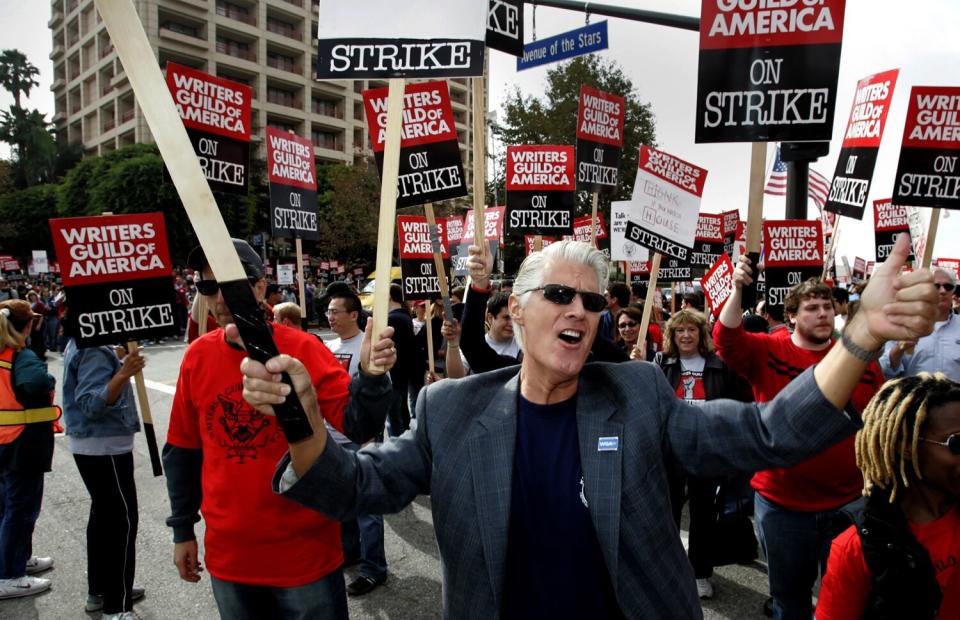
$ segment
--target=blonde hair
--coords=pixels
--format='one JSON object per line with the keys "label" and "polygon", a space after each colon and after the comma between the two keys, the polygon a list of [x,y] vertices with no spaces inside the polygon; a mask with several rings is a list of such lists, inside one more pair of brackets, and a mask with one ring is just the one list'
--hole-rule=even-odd
{"label": "blonde hair", "polygon": [[696,327],[699,333],[698,351],[701,356],[707,357],[715,351],[706,316],[698,311],[691,309],[682,309],[674,314],[666,323],[663,340],[665,357],[679,356],[674,340],[675,331],[683,324],[688,323]]}
{"label": "blonde hair", "polygon": [[292,302],[285,302],[275,305],[273,309],[275,321],[280,322],[284,319],[287,319],[295,323],[300,323],[302,316],[302,312],[299,306]]}
{"label": "blonde hair", "polygon": [[0,353],[8,347],[18,351],[26,347],[26,329],[34,315],[28,302],[24,300],[17,299],[0,302]]}

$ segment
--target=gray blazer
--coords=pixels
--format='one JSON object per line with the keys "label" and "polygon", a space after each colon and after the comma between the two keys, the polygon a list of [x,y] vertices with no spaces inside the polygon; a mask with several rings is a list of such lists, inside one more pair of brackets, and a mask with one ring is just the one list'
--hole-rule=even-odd
{"label": "gray blazer", "polygon": [[[702,478],[796,464],[857,430],[858,421],[832,407],[815,385],[811,368],[789,385],[774,401],[763,406],[715,399],[696,409],[676,397],[658,367],[642,362],[618,364],[597,363],[584,366],[577,391],[577,422],[585,492],[594,525],[620,607],[628,618],[702,618],[694,577],[671,514],[665,462],[675,459],[689,474]],[[399,512],[419,494],[430,494],[435,531],[442,561],[444,617],[451,618],[499,618],[503,593],[518,409],[519,365],[454,381],[442,381],[426,388],[417,399],[417,426],[395,440],[351,454],[330,440],[314,467],[283,494],[340,521],[358,515]],[[598,451],[599,439],[618,437],[617,450]],[[275,490],[287,465],[286,458],[278,467]]]}

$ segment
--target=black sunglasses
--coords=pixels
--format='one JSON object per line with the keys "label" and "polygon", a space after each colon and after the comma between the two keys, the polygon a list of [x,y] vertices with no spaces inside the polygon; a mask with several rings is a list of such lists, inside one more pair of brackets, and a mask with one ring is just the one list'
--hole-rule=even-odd
{"label": "black sunglasses", "polygon": [[947,447],[952,454],[960,456],[960,435],[952,434],[947,437],[946,441],[941,442],[928,439],[921,437],[920,440],[929,443],[942,446]]}
{"label": "black sunglasses", "polygon": [[621,329],[631,328],[635,327],[639,324],[638,323],[634,321],[631,321],[627,322],[621,323],[617,326]]}
{"label": "black sunglasses", "polygon": [[[195,281],[195,284],[199,293],[205,296],[212,296],[217,294],[219,290],[219,283],[216,279],[208,280],[199,279]],[[259,281],[260,277],[248,276],[247,279],[251,286],[255,285]]]}
{"label": "black sunglasses", "polygon": [[607,307],[607,301],[600,293],[584,291],[579,291],[572,287],[556,284],[548,284],[543,286],[532,289],[527,292],[542,291],[544,298],[553,303],[559,305],[567,305],[572,303],[575,297],[579,294],[581,298],[584,309],[591,312],[599,312],[603,310]]}
{"label": "black sunglasses", "polygon": [[936,286],[943,289],[944,291],[948,292],[952,292],[955,288],[955,284],[951,283],[937,283]]}

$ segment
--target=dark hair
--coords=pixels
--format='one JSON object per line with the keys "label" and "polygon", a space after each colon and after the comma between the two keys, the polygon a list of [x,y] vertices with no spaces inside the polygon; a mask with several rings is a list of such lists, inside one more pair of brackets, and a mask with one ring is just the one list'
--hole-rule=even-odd
{"label": "dark hair", "polygon": [[616,299],[619,306],[624,307],[630,303],[630,296],[631,292],[629,287],[625,283],[617,282],[609,285],[607,290],[610,296]]}
{"label": "dark hair", "polygon": [[265,292],[265,297],[269,297],[272,294],[280,293],[280,288],[278,284],[272,283],[267,285]]}
{"label": "dark hair", "polygon": [[635,282],[630,285],[632,295],[640,299],[645,299],[647,292],[647,285],[643,283],[639,282]]}
{"label": "dark hair", "polygon": [[812,299],[818,299],[833,300],[831,288],[817,278],[811,278],[791,288],[784,300],[783,306],[785,311],[789,313],[794,313],[798,312],[801,302]]}
{"label": "dark hair", "polygon": [[836,287],[832,289],[832,298],[834,302],[839,303],[849,303],[849,292],[845,289]]}
{"label": "dark hair", "polygon": [[394,283],[390,285],[389,293],[391,301],[401,304],[404,308],[407,308],[407,305],[404,301],[402,287],[398,284]]}
{"label": "dark hair", "polygon": [[702,293],[698,291],[691,291],[683,294],[682,300],[700,312],[704,312],[705,301]]}
{"label": "dark hair", "polygon": [[750,313],[743,316],[743,326],[745,331],[749,333],[765,333],[768,331],[769,325],[766,319],[757,314]]}
{"label": "dark hair", "polygon": [[337,291],[330,295],[329,300],[338,299],[343,299],[344,307],[347,312],[359,312],[362,306],[358,297],[351,292],[345,291]]}
{"label": "dark hair", "polygon": [[487,312],[496,317],[504,307],[507,307],[510,294],[511,293],[503,292],[492,294],[487,303]]}

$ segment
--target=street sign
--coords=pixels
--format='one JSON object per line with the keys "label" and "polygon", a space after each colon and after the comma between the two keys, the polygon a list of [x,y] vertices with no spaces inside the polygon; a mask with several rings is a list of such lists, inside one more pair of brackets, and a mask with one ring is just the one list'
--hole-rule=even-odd
{"label": "street sign", "polygon": [[517,71],[528,69],[609,48],[608,47],[607,21],[597,23],[524,45],[523,56],[517,59]]}

